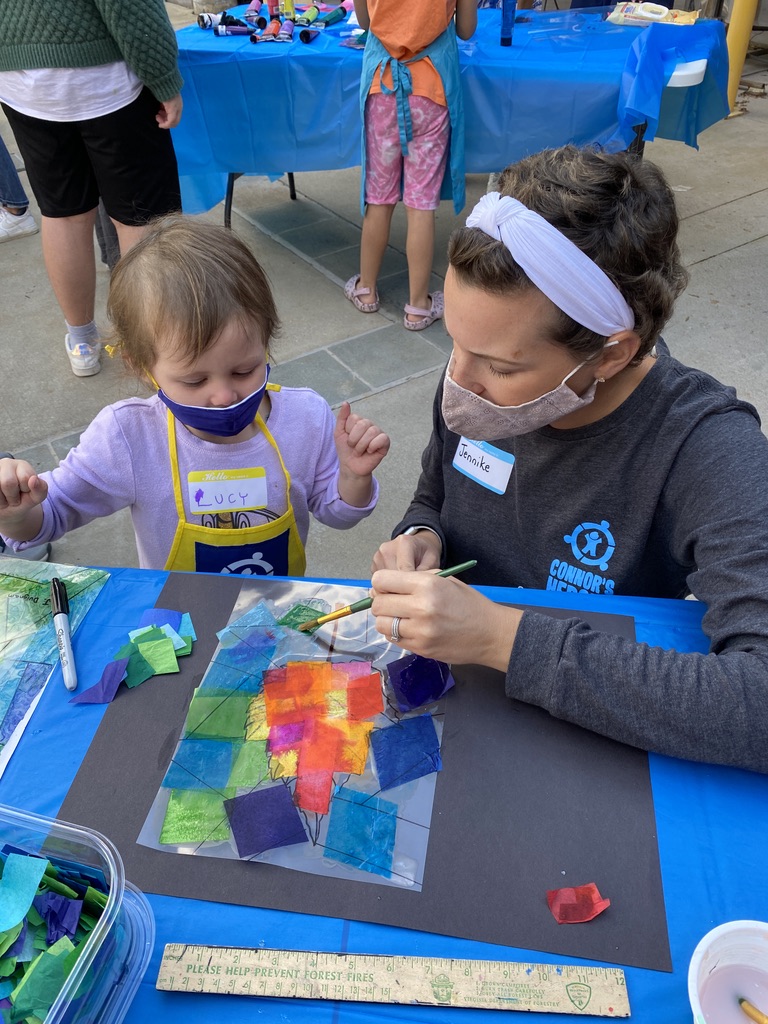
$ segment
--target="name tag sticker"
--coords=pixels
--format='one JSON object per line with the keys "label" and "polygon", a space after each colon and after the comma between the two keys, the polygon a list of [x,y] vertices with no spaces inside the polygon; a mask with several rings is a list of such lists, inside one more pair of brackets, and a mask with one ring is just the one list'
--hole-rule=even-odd
{"label": "name tag sticker", "polygon": [[505,493],[515,461],[515,456],[483,441],[476,441],[461,437],[453,461],[453,467],[461,473],[497,494]]}
{"label": "name tag sticker", "polygon": [[263,466],[249,469],[192,472],[188,474],[188,494],[189,506],[192,513],[201,515],[216,512],[230,512],[262,508],[266,507],[267,501],[266,473]]}

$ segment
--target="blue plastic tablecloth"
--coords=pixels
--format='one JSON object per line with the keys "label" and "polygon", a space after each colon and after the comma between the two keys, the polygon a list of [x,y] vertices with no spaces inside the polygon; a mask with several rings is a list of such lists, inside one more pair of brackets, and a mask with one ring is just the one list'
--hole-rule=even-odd
{"label": "blue plastic tablecloth", "polygon": [[[597,143],[611,150],[626,149],[634,138],[633,126],[647,122],[646,138],[661,136],[695,144],[698,134],[727,114],[727,54],[723,24],[710,20],[692,25],[617,26],[604,20],[606,11],[524,12],[525,21],[516,23],[511,48],[499,46],[499,10],[479,10],[478,28],[472,39],[459,43],[465,99],[467,172],[493,172],[530,153],[571,142],[581,145]],[[359,82],[362,52],[340,45],[348,26],[341,22],[317,36],[311,44],[251,44],[247,37],[219,37],[194,25],[178,31],[180,69],[185,79],[183,120],[173,133],[180,171],[184,210],[195,213],[209,208],[224,197],[228,172],[278,176],[288,171],[332,170],[360,164]],[[663,89],[677,63],[703,58],[709,60],[704,82],[662,102]]]}
{"label": "blue plastic tablecloth", "polygon": [[[670,974],[625,967],[633,1021],[643,1024],[680,1024],[690,1019],[686,980],[688,961],[698,941],[713,925],[740,918],[768,920],[768,889],[764,883],[768,837],[768,780],[762,775],[649,755],[664,891],[674,971]],[[530,1016],[508,1012],[349,1004],[157,993],[154,986],[163,946],[168,942],[271,947],[565,963],[576,961],[531,950],[515,949],[373,924],[149,895],[158,928],[153,960],[127,1017],[128,1024],[162,1021],[166,1024],[292,1022],[303,1024],[355,1024],[359,1021],[392,1020],[430,1024],[487,1024],[491,1021],[530,1021]],[[71,707],[58,667],[0,783],[0,802],[55,817],[103,715],[103,707]],[[161,592],[167,573],[115,569],[73,641],[82,689],[95,683],[105,663]],[[534,605],[601,611],[634,616],[638,641],[679,650],[708,650],[700,625],[703,607],[695,602],[561,594],[540,591],[486,590],[495,599]],[[565,1024],[574,1018],[554,1014],[546,1019]],[[120,799],[130,800],[130,779]],[[155,756],[152,752],[137,752],[137,757]]]}

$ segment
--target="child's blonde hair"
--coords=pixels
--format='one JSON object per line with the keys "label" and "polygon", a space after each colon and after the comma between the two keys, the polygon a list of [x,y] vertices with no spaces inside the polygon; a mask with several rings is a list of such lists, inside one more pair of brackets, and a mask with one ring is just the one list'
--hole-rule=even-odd
{"label": "child's blonde hair", "polygon": [[132,371],[143,377],[149,377],[158,357],[157,343],[170,344],[172,352],[192,364],[215,340],[232,317],[257,328],[267,350],[280,325],[272,291],[264,270],[244,242],[230,230],[188,216],[174,215],[154,221],[145,236],[120,259],[112,274],[107,309],[113,328],[111,339]]}

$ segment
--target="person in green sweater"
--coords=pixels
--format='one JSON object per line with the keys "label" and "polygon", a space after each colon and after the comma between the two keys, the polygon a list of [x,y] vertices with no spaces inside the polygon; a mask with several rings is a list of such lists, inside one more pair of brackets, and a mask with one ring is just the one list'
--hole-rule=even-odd
{"label": "person in green sweater", "polygon": [[180,210],[181,204],[177,165],[169,130],[179,123],[182,109],[181,86],[176,38],[162,0],[142,0],[142,4],[127,4],[122,0],[58,0],[54,6],[45,0],[4,0],[0,7],[0,101],[16,138],[41,215],[43,253],[48,276],[66,322],[65,346],[74,375],[85,377],[99,372],[101,348],[95,317],[95,269],[94,228],[100,196],[117,232],[122,253],[142,237],[150,219]]}

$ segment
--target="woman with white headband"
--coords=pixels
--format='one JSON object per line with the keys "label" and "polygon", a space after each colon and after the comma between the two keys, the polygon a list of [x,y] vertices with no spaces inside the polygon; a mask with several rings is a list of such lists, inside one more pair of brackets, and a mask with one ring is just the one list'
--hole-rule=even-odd
{"label": "woman with white headband", "polygon": [[[527,158],[503,172],[499,193],[486,194],[450,240],[444,316],[454,349],[435,399],[433,426],[415,496],[403,519],[374,557],[373,606],[377,628],[409,651],[445,661],[485,665],[505,672],[507,695],[546,708],[551,714],[631,745],[681,757],[768,771],[768,448],[756,411],[718,381],[673,359],[660,334],[688,277],[679,261],[675,199],[659,169],[646,161],[566,147]],[[682,598],[691,594],[708,605],[702,626],[711,641],[709,655],[661,650],[590,629],[582,622],[496,605],[459,580],[427,571],[472,559],[479,564],[462,579],[479,584],[575,592]]]}

